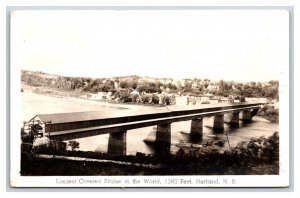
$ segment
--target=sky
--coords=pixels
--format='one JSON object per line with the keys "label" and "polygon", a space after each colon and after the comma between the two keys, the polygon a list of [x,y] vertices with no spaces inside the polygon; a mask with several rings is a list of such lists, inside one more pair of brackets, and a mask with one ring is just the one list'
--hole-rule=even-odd
{"label": "sky", "polygon": [[11,16],[11,66],[26,70],[42,71],[47,73],[71,76],[100,77],[108,77],[134,75],[157,77],[169,77],[177,79],[184,78],[206,78],[214,80],[218,79],[240,81],[260,81],[279,80],[283,70],[289,67],[289,29],[288,12],[277,10],[37,10],[33,11],[14,11]]}

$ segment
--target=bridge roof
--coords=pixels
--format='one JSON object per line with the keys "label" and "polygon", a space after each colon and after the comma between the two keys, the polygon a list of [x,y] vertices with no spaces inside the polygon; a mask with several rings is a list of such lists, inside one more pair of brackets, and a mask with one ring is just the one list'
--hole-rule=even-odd
{"label": "bridge roof", "polygon": [[94,120],[105,119],[120,117],[126,117],[144,115],[150,114],[154,114],[170,112],[171,111],[164,107],[159,107],[154,109],[152,108],[134,109],[114,110],[98,111],[76,112],[63,113],[45,114],[38,114],[34,117],[38,117],[41,121],[51,121],[52,124],[61,123],[75,122],[84,121]]}
{"label": "bridge roof", "polygon": [[104,119],[119,118],[126,118],[134,116],[145,116],[149,119],[156,117],[156,119],[158,114],[162,114],[162,118],[164,115],[164,113],[174,113],[180,115],[175,112],[185,112],[182,114],[187,114],[199,112],[210,111],[223,110],[229,107],[245,107],[250,105],[252,106],[256,104],[259,105],[259,103],[239,103],[235,104],[210,104],[198,106],[197,105],[189,106],[179,106],[157,107],[143,107],[136,109],[109,110],[103,111],[74,112],[65,113],[43,114],[37,114],[34,118],[38,117],[42,122],[51,121],[52,124],[65,123],[96,120]]}

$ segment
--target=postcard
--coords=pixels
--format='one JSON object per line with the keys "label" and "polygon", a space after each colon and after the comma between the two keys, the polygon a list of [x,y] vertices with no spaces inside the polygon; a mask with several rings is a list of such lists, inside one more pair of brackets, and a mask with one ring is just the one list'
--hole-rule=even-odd
{"label": "postcard", "polygon": [[99,9],[13,9],[10,13],[10,83],[11,87],[10,160],[10,183],[12,187],[285,187],[289,186],[289,86],[290,30],[289,11],[284,9],[207,9],[183,7],[174,8],[154,7],[149,8],[141,7],[99,7]]}

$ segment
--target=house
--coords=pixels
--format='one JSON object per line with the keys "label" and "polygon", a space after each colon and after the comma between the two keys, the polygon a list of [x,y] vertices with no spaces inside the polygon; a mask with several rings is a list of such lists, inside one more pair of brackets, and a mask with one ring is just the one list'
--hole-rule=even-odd
{"label": "house", "polygon": [[119,89],[120,87],[120,85],[119,81],[114,81],[114,85],[115,89]]}
{"label": "house", "polygon": [[220,102],[218,101],[222,98],[221,97],[215,96],[211,98],[210,98],[209,102],[212,104],[216,104]]}
{"label": "house", "polygon": [[176,96],[175,100],[175,104],[178,105],[188,105],[189,104],[189,100],[188,96]]}
{"label": "house", "polygon": [[111,92],[99,92],[96,94],[88,94],[80,97],[96,100],[111,100],[113,95],[113,93]]}
{"label": "house", "polygon": [[87,94],[86,96],[81,96],[85,98],[85,97],[89,99],[93,98],[92,97],[92,94]]}
{"label": "house", "polygon": [[104,100],[108,99],[107,98],[107,96],[108,92],[98,92],[97,95],[97,99]]}
{"label": "house", "polygon": [[98,100],[99,99],[98,96],[99,98],[98,94],[88,94],[87,97],[88,98],[95,100]]}
{"label": "house", "polygon": [[192,88],[197,88],[198,87],[198,83],[197,82],[193,82],[195,83],[192,83]]}
{"label": "house", "polygon": [[245,100],[247,102],[254,102],[263,103],[267,103],[268,102],[267,98],[254,98],[246,97]]}
{"label": "house", "polygon": [[233,99],[227,98],[222,98],[220,99],[219,99],[218,103],[232,103],[235,101]]}
{"label": "house", "polygon": [[203,101],[209,101],[210,97],[208,96],[200,96],[200,100]]}
{"label": "house", "polygon": [[130,95],[140,95],[138,91],[135,90],[131,92]]}
{"label": "house", "polygon": [[217,85],[208,85],[207,88],[207,90],[212,91],[218,91],[219,90],[219,86]]}
{"label": "house", "polygon": [[200,95],[200,100],[203,101],[209,101],[212,97],[213,99],[214,95],[209,93],[206,94],[201,96]]}
{"label": "house", "polygon": [[100,100],[111,100],[112,98],[112,94],[113,96],[112,92],[99,92],[96,94],[91,94],[91,99]]}

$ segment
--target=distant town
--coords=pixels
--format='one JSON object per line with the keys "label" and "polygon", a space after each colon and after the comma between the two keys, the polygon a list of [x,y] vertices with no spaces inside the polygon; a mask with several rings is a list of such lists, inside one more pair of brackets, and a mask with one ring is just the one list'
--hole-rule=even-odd
{"label": "distant town", "polygon": [[[41,91],[46,93],[54,90],[66,92],[70,92],[78,97],[88,99],[112,102],[136,104],[155,105],[189,105],[210,104],[224,102],[230,103],[243,101],[268,103],[278,109],[279,94],[278,93],[279,82],[275,79],[267,82],[250,82],[244,83],[232,81],[227,81],[221,80],[217,81],[213,81],[209,79],[192,78],[182,79],[142,77],[134,75],[132,76],[105,78],[71,77],[47,74],[42,72],[28,71],[23,70],[21,75],[22,85],[36,87],[36,92]],[[38,88],[44,88],[40,90]]]}

